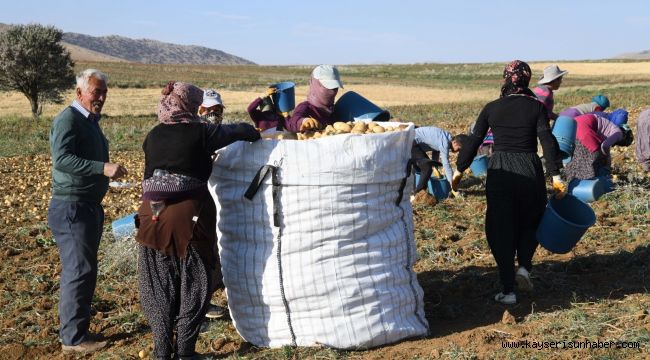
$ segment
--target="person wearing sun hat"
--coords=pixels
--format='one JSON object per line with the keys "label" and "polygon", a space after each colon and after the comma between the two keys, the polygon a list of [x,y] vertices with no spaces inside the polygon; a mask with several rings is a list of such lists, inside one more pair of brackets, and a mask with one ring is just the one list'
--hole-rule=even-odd
{"label": "person wearing sun hat", "polygon": [[198,114],[205,120],[212,123],[219,124],[222,122],[224,109],[225,107],[221,98],[221,95],[215,90],[210,88],[205,90],[203,94],[203,101],[199,107]]}
{"label": "person wearing sun hat", "polygon": [[293,113],[286,122],[286,127],[289,131],[298,132],[321,128],[335,122],[333,115],[334,101],[339,88],[343,88],[338,69],[334,66],[330,65],[318,65],[311,73],[309,92],[307,100],[297,105]]}
{"label": "person wearing sun hat", "polygon": [[559,116],[553,112],[554,104],[554,97],[553,91],[557,90],[560,88],[562,81],[564,75],[568,74],[568,71],[560,69],[558,65],[554,64],[548,66],[544,69],[542,78],[538,82],[539,86],[533,89],[533,91],[538,99],[545,105],[549,115],[549,119],[554,120]]}

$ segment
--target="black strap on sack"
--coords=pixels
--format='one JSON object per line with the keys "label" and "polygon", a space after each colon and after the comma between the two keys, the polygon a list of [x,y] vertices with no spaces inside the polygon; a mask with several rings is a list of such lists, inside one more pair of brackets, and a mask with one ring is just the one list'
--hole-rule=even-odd
{"label": "black strap on sack", "polygon": [[282,248],[282,230],[280,218],[280,204],[281,184],[278,173],[278,167],[271,165],[264,165],[259,169],[249,186],[244,195],[245,198],[252,200],[262,184],[268,173],[271,172],[272,186],[273,210],[273,225],[278,228],[277,250],[276,254],[278,265],[279,277],[281,296],[285,310],[288,325],[292,340],[292,346],[297,346],[296,338],[291,321],[291,315],[289,305],[285,295],[281,252]]}
{"label": "black strap on sack", "polygon": [[397,207],[398,206],[399,206],[402,200],[404,191],[406,184],[407,180],[409,177],[411,173],[411,169],[413,165],[413,162],[410,158],[407,163],[405,176],[402,180],[400,186],[398,190],[398,196],[395,203]]}

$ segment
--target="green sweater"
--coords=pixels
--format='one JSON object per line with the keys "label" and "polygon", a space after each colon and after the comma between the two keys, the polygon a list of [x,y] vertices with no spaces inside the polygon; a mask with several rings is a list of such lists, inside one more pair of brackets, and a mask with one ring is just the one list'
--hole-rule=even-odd
{"label": "green sweater", "polygon": [[50,135],[50,143],[52,159],[52,198],[67,201],[82,201],[100,204],[108,189],[108,178],[103,175],[104,163],[109,162],[108,143],[99,126],[94,120],[90,120],[73,107],[68,107],[54,118]]}

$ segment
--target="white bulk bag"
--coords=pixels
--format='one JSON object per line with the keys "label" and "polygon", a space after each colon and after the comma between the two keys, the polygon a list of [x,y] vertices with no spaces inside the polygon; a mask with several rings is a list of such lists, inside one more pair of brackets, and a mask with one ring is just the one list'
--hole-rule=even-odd
{"label": "white bulk bag", "polygon": [[[406,130],[379,134],[331,136],[315,140],[261,140],[254,143],[236,142],[218,151],[208,186],[217,206],[217,232],[223,277],[231,316],[236,329],[245,340],[257,346],[280,347],[286,345],[310,346],[320,344],[337,348],[369,348],[428,333],[428,327],[423,308],[423,292],[412,269],[416,256],[411,203],[408,199],[414,182],[406,177],[415,127],[410,123]],[[251,186],[247,199],[244,195],[257,174],[259,187]]]}

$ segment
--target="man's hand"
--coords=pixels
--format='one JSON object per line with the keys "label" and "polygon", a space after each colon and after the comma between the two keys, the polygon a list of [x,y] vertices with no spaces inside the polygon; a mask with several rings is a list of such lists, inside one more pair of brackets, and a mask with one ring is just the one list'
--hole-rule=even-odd
{"label": "man's hand", "polygon": [[451,187],[453,191],[457,191],[458,190],[458,186],[462,178],[463,174],[457,170],[455,170],[453,175],[451,183]]}
{"label": "man's hand", "polygon": [[124,167],[118,164],[112,163],[104,163],[104,167],[103,174],[108,177],[112,179],[118,179],[123,176],[127,174],[129,172]]}
{"label": "man's hand", "polygon": [[560,176],[561,175],[556,175],[554,176],[553,177],[552,186],[555,193],[555,197],[558,199],[561,199],[566,195],[567,191],[567,187],[565,183]]}
{"label": "man's hand", "polygon": [[301,124],[300,129],[301,132],[309,130],[319,129],[321,125],[316,119],[309,117],[308,118],[304,118]]}

